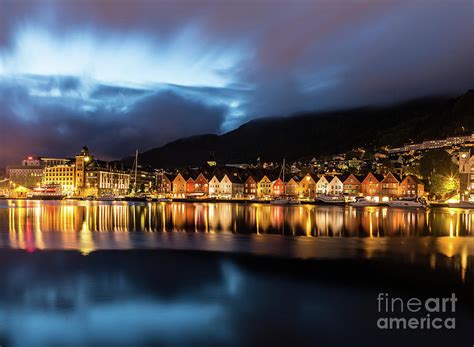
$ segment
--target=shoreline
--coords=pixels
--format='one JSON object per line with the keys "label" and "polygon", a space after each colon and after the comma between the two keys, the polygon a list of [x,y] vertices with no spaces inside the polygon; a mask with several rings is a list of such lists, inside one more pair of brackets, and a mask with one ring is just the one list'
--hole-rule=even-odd
{"label": "shoreline", "polygon": [[[271,205],[271,200],[243,199],[232,198],[230,199],[208,198],[199,199],[187,198],[166,198],[172,201],[166,200],[160,201],[160,198],[152,198],[151,200],[144,198],[107,199],[86,199],[73,197],[69,198],[42,197],[26,198],[7,198],[1,197],[0,201],[4,200],[17,201],[68,201],[91,202],[132,202],[155,203],[170,203],[174,202],[187,203],[224,203],[247,204],[260,204]],[[298,200],[298,204],[276,205],[274,206],[294,206],[305,205],[332,206],[345,207],[350,206],[355,208],[374,207],[401,208],[390,206],[385,202],[364,206],[351,206],[350,202],[327,203],[311,200]],[[429,208],[443,208],[447,207],[456,208],[462,208],[466,209],[471,207],[454,206],[456,207],[451,206],[447,203],[441,202],[430,202]],[[406,207],[404,208],[417,209],[421,209],[417,207]]]}

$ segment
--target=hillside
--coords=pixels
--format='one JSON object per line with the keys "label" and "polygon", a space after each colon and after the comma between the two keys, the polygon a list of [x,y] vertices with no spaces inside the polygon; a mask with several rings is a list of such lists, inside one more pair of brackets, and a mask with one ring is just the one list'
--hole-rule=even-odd
{"label": "hillside", "polygon": [[258,156],[263,160],[280,160],[284,157],[291,160],[309,156],[331,154],[347,151],[355,147],[364,146],[368,147],[385,145],[398,146],[411,141],[416,142],[434,138],[441,138],[452,135],[470,133],[474,131],[474,90],[470,90],[463,95],[455,98],[437,97],[420,99],[386,107],[371,107],[333,112],[300,114],[282,118],[267,118],[249,122],[230,132],[220,135],[208,135],[195,136],[178,140],[140,154],[140,163],[159,167],[176,167],[203,164],[209,156],[210,151],[214,152],[216,160],[220,163],[254,162]]}

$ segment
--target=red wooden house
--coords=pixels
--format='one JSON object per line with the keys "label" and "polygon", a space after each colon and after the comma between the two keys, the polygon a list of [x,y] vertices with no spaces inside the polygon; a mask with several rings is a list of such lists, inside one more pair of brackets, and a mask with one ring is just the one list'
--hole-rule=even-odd
{"label": "red wooden house", "polygon": [[343,177],[343,186],[344,194],[351,195],[355,196],[360,194],[361,192],[361,183],[360,179],[355,176],[355,175],[351,173],[348,175]]}
{"label": "red wooden house", "polygon": [[201,173],[196,177],[195,182],[195,193],[204,195],[208,195],[209,193],[209,183],[206,177]]}
{"label": "red wooden house", "polygon": [[384,178],[381,183],[382,187],[381,192],[382,197],[392,199],[390,198],[398,197],[399,195],[399,190],[400,180],[394,175],[390,172],[384,177]]}
{"label": "red wooden house", "polygon": [[285,195],[284,186],[284,184],[281,178],[278,178],[272,182],[272,196],[278,196]]}
{"label": "red wooden house", "polygon": [[424,189],[424,185],[416,176],[410,175],[406,175],[402,180],[400,184],[399,191],[400,196],[405,197],[420,197],[424,195],[425,194]]}
{"label": "red wooden house", "polygon": [[381,193],[381,181],[383,180],[383,176],[369,172],[361,183],[361,192],[363,196],[370,197],[380,197]]}
{"label": "red wooden house", "polygon": [[191,177],[189,177],[186,181],[186,193],[187,195],[194,194],[195,192],[195,180]]}

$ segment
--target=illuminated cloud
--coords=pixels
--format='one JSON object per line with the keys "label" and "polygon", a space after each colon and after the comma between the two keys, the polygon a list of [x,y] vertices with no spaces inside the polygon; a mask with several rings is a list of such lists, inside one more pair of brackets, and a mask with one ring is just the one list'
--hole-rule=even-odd
{"label": "illuminated cloud", "polygon": [[224,87],[233,82],[230,72],[242,57],[237,48],[224,51],[216,50],[194,44],[199,41],[199,34],[190,28],[177,34],[173,42],[162,42],[158,39],[154,40],[138,34],[131,34],[124,36],[102,35],[90,31],[69,33],[56,35],[39,27],[32,26],[23,28],[16,33],[13,46],[8,53],[3,55],[1,62],[1,74],[7,76],[27,74],[49,76],[82,76],[103,83],[112,83],[120,85],[152,86],[161,83],[168,83],[186,86],[201,86]]}

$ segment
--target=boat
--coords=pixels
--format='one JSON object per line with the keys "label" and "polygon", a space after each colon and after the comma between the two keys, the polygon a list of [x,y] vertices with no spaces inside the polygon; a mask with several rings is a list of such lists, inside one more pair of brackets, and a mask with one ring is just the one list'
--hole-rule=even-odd
{"label": "boat", "polygon": [[285,198],[277,198],[275,199],[270,201],[270,204],[275,205],[285,205],[289,204],[289,199]]}
{"label": "boat", "polygon": [[277,198],[273,200],[270,201],[270,204],[275,205],[291,205],[300,204],[300,201],[296,199],[292,199],[287,197],[282,197],[284,198]]}
{"label": "boat", "polygon": [[300,202],[299,200],[291,198],[286,195],[285,172],[285,159],[284,157],[281,170],[278,178],[282,177],[284,189],[283,193],[284,193],[282,197],[276,198],[270,201],[270,204],[275,205],[290,205],[299,204]]}
{"label": "boat", "polygon": [[473,209],[474,209],[474,202],[466,201],[459,201],[461,202],[452,203],[448,203],[448,207],[453,208]]}
{"label": "boat", "polygon": [[362,197],[358,197],[355,201],[352,202],[348,205],[355,207],[360,207],[375,206],[379,206],[379,203],[374,201],[367,200],[367,199]]}
{"label": "boat", "polygon": [[114,201],[118,199],[114,196],[102,196],[100,197],[99,197],[95,200],[102,201]]}
{"label": "boat", "polygon": [[317,197],[313,200],[318,204],[337,205],[343,205],[345,204],[345,200],[344,197],[339,196],[321,195]]}
{"label": "boat", "polygon": [[390,207],[401,208],[426,208],[427,206],[426,202],[425,202],[420,199],[402,199],[398,200],[392,200],[384,203]]}
{"label": "boat", "polygon": [[160,202],[171,202],[174,200],[171,198],[158,198],[157,201]]}

